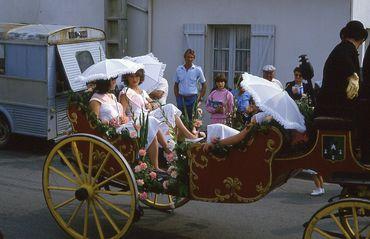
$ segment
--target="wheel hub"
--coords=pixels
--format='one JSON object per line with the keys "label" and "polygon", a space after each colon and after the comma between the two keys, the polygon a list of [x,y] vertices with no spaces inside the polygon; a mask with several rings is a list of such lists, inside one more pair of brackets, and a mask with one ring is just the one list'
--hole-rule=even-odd
{"label": "wheel hub", "polygon": [[92,187],[89,185],[83,185],[83,186],[75,191],[75,196],[77,200],[82,201],[86,200],[94,195],[94,191]]}

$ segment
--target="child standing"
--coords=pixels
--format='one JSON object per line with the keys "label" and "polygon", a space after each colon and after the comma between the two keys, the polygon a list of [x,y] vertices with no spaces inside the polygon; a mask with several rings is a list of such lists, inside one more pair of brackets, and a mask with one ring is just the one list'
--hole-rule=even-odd
{"label": "child standing", "polygon": [[228,90],[227,85],[227,80],[224,74],[221,73],[216,75],[215,80],[215,88],[213,89],[208,97],[206,104],[206,109],[211,115],[211,123],[213,124],[218,123],[225,124],[228,116],[232,113],[234,105],[234,101],[232,93]]}

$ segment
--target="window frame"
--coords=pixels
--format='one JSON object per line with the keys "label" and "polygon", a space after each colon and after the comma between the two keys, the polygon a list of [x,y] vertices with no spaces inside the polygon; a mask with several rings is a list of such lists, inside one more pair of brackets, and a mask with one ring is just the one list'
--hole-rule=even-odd
{"label": "window frame", "polygon": [[[234,24],[232,25],[210,25],[212,31],[212,35],[210,43],[211,45],[209,49],[211,51],[210,68],[210,74],[213,80],[216,73],[225,73],[228,80],[228,86],[233,89],[233,80],[236,73],[242,73],[246,71],[250,71],[251,65],[251,41],[252,37],[251,30],[251,24]],[[216,48],[215,46],[216,28],[225,28],[229,29],[229,48]],[[228,49],[228,69],[224,70],[220,69],[215,69],[215,50],[225,50]],[[244,27],[248,31],[247,36],[249,36],[249,43],[246,44],[249,48],[237,48],[236,40],[238,27]],[[247,69],[242,71],[236,70],[236,57],[238,51],[245,51],[249,56],[249,62],[247,62]]]}
{"label": "window frame", "polygon": [[[78,66],[82,74],[87,68],[88,68],[92,65],[94,65],[94,60],[92,55],[90,51],[88,50],[82,50],[80,51],[76,51],[75,56]],[[88,53],[90,59],[88,60],[91,60],[92,64],[91,64],[83,70],[82,70],[80,62],[78,56],[79,56],[84,53],[88,52],[86,53]]]}

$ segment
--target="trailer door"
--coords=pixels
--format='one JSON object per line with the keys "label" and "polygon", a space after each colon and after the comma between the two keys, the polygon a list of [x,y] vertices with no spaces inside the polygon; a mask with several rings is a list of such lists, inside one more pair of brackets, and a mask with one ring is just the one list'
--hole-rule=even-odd
{"label": "trailer door", "polygon": [[100,42],[83,42],[85,43],[67,44],[57,45],[59,55],[71,89],[75,92],[85,90],[86,86],[84,82],[80,81],[77,77],[78,76],[91,65],[100,61],[105,60],[105,54]]}

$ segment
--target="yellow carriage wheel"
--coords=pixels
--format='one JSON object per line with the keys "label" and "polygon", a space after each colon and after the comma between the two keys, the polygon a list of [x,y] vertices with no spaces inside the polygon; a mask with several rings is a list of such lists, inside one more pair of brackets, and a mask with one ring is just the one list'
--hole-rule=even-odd
{"label": "yellow carriage wheel", "polygon": [[179,198],[171,195],[163,194],[152,193],[148,193],[148,198],[142,201],[144,204],[152,208],[160,210],[170,210],[178,208],[186,204],[189,200],[190,199],[184,198]]}
{"label": "yellow carriage wheel", "polygon": [[348,198],[350,199],[345,199],[326,205],[314,214],[308,223],[305,229],[303,239],[334,239],[338,238],[353,239],[370,239],[370,200],[355,198]]}
{"label": "yellow carriage wheel", "polygon": [[52,215],[60,227],[73,238],[120,238],[126,234],[130,228],[134,220],[137,206],[137,187],[132,170],[120,152],[108,142],[96,136],[85,134],[75,134],[75,135],[67,137],[58,142],[48,155],[44,164],[43,173],[43,190],[45,199],[48,207]]}

